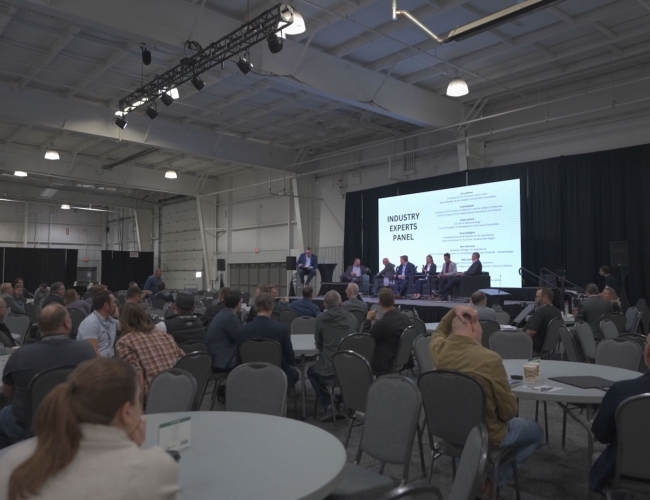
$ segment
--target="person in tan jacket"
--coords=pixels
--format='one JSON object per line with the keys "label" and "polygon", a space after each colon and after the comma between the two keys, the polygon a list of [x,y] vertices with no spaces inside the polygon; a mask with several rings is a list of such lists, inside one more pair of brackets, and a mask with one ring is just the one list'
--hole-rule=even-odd
{"label": "person in tan jacket", "polygon": [[[429,348],[434,364],[439,369],[459,371],[475,378],[483,386],[486,396],[486,423],[488,430],[490,448],[513,447],[517,458],[517,465],[521,466],[534,452],[544,437],[544,430],[535,421],[516,417],[518,407],[516,399],[511,390],[501,356],[481,345],[482,331],[477,312],[471,307],[460,306],[452,309],[443,318],[432,337]],[[497,486],[501,487],[508,483],[512,476],[512,467],[507,467],[498,475]],[[484,495],[490,497],[493,485],[487,478],[482,488]]]}

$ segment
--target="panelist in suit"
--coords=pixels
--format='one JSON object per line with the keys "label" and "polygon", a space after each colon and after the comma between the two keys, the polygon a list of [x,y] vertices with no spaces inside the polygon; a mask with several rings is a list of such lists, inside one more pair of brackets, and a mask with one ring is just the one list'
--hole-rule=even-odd
{"label": "panelist in suit", "polygon": [[438,290],[446,285],[448,280],[452,277],[455,277],[457,274],[457,264],[451,261],[449,253],[445,253],[443,257],[444,261],[441,271],[437,276],[431,278],[431,283],[432,291]]}
{"label": "panelist in suit", "polygon": [[422,266],[422,273],[425,275],[421,278],[416,280],[414,284],[414,294],[412,297],[413,299],[417,299],[421,298],[422,288],[425,283],[430,280],[431,276],[436,274],[437,267],[436,266],[431,255],[426,255],[426,264]]}
{"label": "panelist in suit", "polygon": [[396,279],[394,281],[393,291],[396,295],[395,298],[402,298],[406,295],[408,286],[409,278],[417,274],[416,266],[408,261],[408,256],[402,255],[400,258],[400,266],[398,266],[395,272]]}
{"label": "panelist in suit", "polygon": [[341,277],[341,282],[353,282],[358,284],[361,280],[361,276],[369,273],[369,269],[364,266],[362,266],[359,258],[356,258],[353,265],[348,266],[348,267]]}
{"label": "panelist in suit", "polygon": [[[297,270],[300,280],[303,285],[309,285],[311,281],[315,275],[318,265],[317,256],[313,254],[311,248],[307,247],[304,253],[301,254],[298,259],[297,264],[298,269]],[[307,274],[307,278],[305,283],[305,274]]]}
{"label": "panelist in suit", "polygon": [[587,297],[578,306],[578,312],[575,318],[576,322],[583,321],[589,324],[596,339],[601,338],[600,323],[600,318],[605,314],[614,312],[613,306],[612,302],[606,300],[598,295],[599,291],[597,284],[590,283],[585,288]]}
{"label": "panelist in suit", "polygon": [[443,300],[453,290],[455,286],[460,285],[461,279],[460,277],[464,275],[480,275],[482,272],[482,264],[480,261],[480,255],[477,251],[472,254],[472,263],[468,270],[463,273],[457,273],[457,275],[449,278],[445,286],[439,291],[433,293],[439,297],[435,300]]}
{"label": "panelist in suit", "polygon": [[379,288],[385,284],[385,280],[392,280],[395,274],[395,265],[391,263],[387,257],[382,260],[384,267],[375,277],[373,288],[373,295],[377,295]]}

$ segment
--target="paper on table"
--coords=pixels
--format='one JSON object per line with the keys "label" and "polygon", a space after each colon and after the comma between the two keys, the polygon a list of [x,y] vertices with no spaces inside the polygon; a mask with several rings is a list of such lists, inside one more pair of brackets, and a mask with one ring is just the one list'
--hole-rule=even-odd
{"label": "paper on table", "polygon": [[539,386],[527,386],[529,389],[534,390],[541,392],[554,392],[558,391],[562,389],[561,387],[557,387],[546,385],[541,385]]}
{"label": "paper on table", "polygon": [[161,424],[159,427],[159,446],[165,450],[180,450],[189,447],[191,442],[191,417],[186,417],[180,419]]}

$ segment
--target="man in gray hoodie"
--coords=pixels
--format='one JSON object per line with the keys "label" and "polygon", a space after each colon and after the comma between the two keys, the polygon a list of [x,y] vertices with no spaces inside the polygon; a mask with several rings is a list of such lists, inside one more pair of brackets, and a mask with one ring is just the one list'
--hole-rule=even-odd
{"label": "man in gray hoodie", "polygon": [[324,311],[316,317],[315,342],[320,354],[319,361],[308,369],[308,375],[311,383],[321,404],[325,409],[322,420],[332,419],[331,404],[328,392],[320,386],[320,381],[331,381],[336,378],[332,361],[333,355],[337,352],[340,341],[346,336],[357,331],[358,327],[356,319],[350,312],[341,307],[341,295],[336,291],[332,290],[324,296]]}

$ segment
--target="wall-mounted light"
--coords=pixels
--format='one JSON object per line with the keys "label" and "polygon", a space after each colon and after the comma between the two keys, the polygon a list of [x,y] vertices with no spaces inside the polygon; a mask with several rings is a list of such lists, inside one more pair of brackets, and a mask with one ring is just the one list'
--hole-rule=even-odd
{"label": "wall-mounted light", "polygon": [[177,172],[173,170],[167,170],[165,174],[165,178],[170,179],[177,179]]}
{"label": "wall-mounted light", "polygon": [[70,210],[70,208],[71,208],[69,204],[62,204],[61,207],[61,209],[66,210]]}
{"label": "wall-mounted light", "polygon": [[48,160],[58,160],[60,159],[59,154],[57,151],[53,150],[47,150],[45,153],[44,158]]}
{"label": "wall-mounted light", "polygon": [[14,172],[14,176],[21,177],[26,177],[28,176],[27,172],[17,170],[17,171]]}
{"label": "wall-mounted light", "polygon": [[195,276],[197,278],[201,278],[202,276],[202,272],[200,271],[196,271]]}

